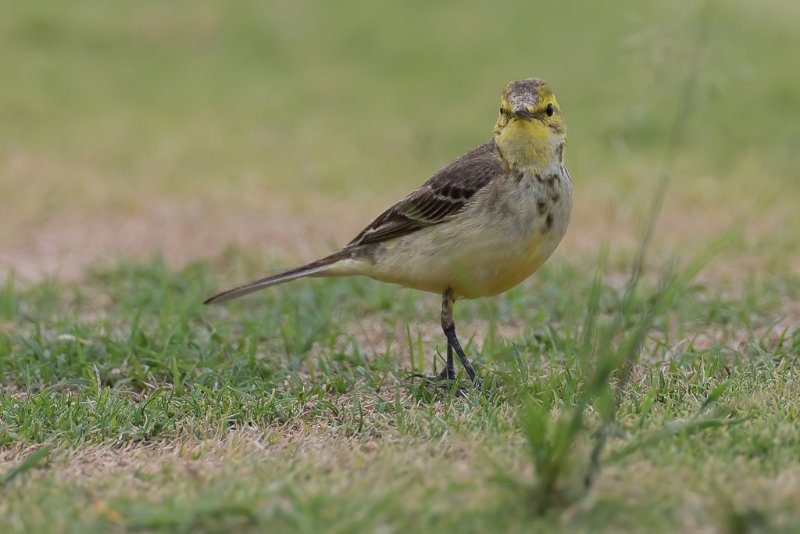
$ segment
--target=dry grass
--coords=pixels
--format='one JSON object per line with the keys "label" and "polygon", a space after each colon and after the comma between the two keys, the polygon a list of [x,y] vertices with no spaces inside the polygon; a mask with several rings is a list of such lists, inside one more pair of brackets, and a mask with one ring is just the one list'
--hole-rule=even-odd
{"label": "dry grass", "polygon": [[[339,496],[345,499],[365,486],[373,489],[361,505],[365,511],[384,500],[402,500],[401,514],[449,515],[467,511],[470,516],[496,509],[514,510],[525,502],[517,502],[491,480],[498,470],[523,478],[532,477],[522,439],[501,442],[496,439],[452,436],[426,443],[385,434],[366,440],[343,435],[324,427],[283,425],[275,428],[242,428],[212,440],[161,442],[120,447],[94,446],[55,454],[28,479],[75,492],[76,513],[83,524],[105,523],[124,527],[156,519],[139,515],[141,510],[168,502],[181,508],[191,508],[192,498],[210,505],[209,495],[222,487],[239,495],[250,506],[257,506],[263,520],[270,510],[298,513],[294,494]],[[763,472],[759,461],[708,456],[701,466],[667,461],[639,453],[623,465],[605,467],[587,497],[562,510],[559,523],[565,528],[578,525],[607,505],[635,511],[645,506],[671,510],[677,520],[673,527],[685,532],[717,532],[730,528],[732,519],[755,511],[768,517],[772,526],[793,524],[788,513],[800,498],[800,470],[797,466],[777,473]],[[12,524],[19,511],[0,502],[0,512]],[[678,486],[664,485],[664,480],[682,481]],[[679,490],[681,484],[692,490]]]}

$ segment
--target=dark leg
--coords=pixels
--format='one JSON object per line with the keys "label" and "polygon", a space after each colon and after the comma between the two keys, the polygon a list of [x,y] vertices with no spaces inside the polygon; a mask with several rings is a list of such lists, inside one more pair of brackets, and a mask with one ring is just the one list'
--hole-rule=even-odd
{"label": "dark leg", "polygon": [[448,363],[451,363],[452,354],[451,349],[455,351],[459,358],[469,377],[477,387],[480,387],[480,382],[476,377],[475,371],[464,352],[456,336],[455,326],[453,318],[452,308],[455,299],[452,290],[448,288],[443,294],[441,317],[441,322],[443,330],[448,340]]}
{"label": "dark leg", "polygon": [[441,371],[437,377],[438,380],[453,380],[456,378],[456,374],[454,366],[453,351],[452,346],[448,340],[447,348],[447,352],[446,367]]}

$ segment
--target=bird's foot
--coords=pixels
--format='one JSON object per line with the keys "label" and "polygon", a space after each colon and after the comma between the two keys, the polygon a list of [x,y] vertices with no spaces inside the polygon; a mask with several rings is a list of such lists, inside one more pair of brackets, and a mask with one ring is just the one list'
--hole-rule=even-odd
{"label": "bird's foot", "polygon": [[[414,373],[411,378],[419,378],[424,382],[433,385],[439,389],[448,392],[453,392],[458,396],[464,396],[471,388],[464,384],[463,380],[459,380],[454,369],[445,369],[437,375],[426,375],[419,373]],[[473,387],[480,391],[482,386],[481,380],[476,379],[473,385]]]}

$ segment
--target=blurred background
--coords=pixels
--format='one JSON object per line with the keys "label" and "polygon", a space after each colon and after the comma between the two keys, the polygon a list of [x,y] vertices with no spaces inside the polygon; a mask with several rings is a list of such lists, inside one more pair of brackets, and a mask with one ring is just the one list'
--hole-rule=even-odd
{"label": "blurred background", "polygon": [[[703,1],[645,2],[630,0],[554,2],[408,2],[392,4],[346,0],[340,2],[156,0],[4,2],[0,24],[0,271],[28,281],[48,276],[79,278],[87,265],[116,258],[162,254],[171,265],[219,256],[232,246],[269,263],[308,260],[348,241],[373,217],[463,151],[489,139],[501,89],[509,80],[533,76],[545,78],[554,86],[568,123],[567,162],[576,183],[575,218],[559,255],[571,261],[593,261],[600,243],[607,240],[621,262],[636,241],[660,171],[671,124],[692,58]],[[727,273],[778,269],[799,272],[800,128],[799,3],[794,0],[714,1],[694,97],[657,237],[660,255],[700,248],[738,218],[748,215],[744,234],[718,268]]]}

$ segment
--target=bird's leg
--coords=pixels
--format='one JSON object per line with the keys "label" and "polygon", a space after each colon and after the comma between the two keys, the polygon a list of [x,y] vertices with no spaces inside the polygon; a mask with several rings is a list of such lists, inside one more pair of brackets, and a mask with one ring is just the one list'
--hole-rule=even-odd
{"label": "bird's leg", "polygon": [[448,341],[448,364],[452,361],[451,349],[455,351],[470,378],[477,387],[480,387],[480,381],[476,378],[476,374],[457,338],[454,324],[452,308],[455,300],[452,289],[449,288],[444,291],[442,301],[441,324]]}
{"label": "bird's leg", "polygon": [[[415,374],[412,376],[422,378],[429,382],[435,383],[453,381],[456,377],[454,362],[453,351],[457,354],[461,363],[465,369],[469,377],[477,388],[481,389],[481,382],[476,376],[475,370],[465,354],[456,335],[452,309],[455,299],[451,289],[447,289],[443,294],[441,317],[441,324],[447,339],[447,355],[446,366],[444,370],[436,376],[427,376],[420,374]],[[463,395],[466,391],[461,386],[457,386],[458,393]],[[441,387],[445,384],[438,384]]]}
{"label": "bird's leg", "polygon": [[452,346],[448,339],[446,355],[447,356],[446,363],[446,367],[437,375],[437,379],[442,381],[447,380],[453,380],[456,378],[456,374],[454,365],[453,350]]}

